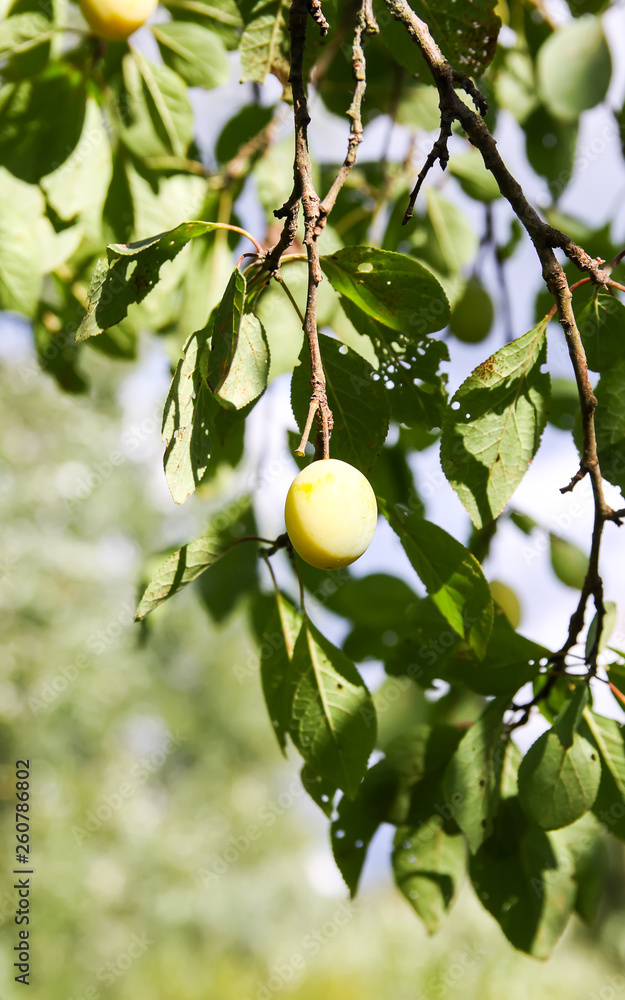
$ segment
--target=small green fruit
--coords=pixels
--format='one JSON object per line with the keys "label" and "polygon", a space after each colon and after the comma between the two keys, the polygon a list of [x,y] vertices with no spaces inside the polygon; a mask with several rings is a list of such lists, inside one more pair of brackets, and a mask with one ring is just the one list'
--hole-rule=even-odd
{"label": "small green fruit", "polygon": [[520,624],[522,616],[521,604],[517,595],[508,585],[498,580],[489,582],[489,586],[493,599],[506,616],[514,629],[517,629]]}
{"label": "small green fruit", "polygon": [[480,281],[476,278],[469,278],[460,299],[456,303],[452,311],[449,325],[451,331],[458,340],[467,343],[479,343],[487,337],[491,329],[494,317],[494,308],[489,294]]}

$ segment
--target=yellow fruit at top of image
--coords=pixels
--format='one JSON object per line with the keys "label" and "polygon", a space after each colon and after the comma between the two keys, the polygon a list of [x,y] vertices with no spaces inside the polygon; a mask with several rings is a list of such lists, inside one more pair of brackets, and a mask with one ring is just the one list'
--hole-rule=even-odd
{"label": "yellow fruit at top of image", "polygon": [[287,532],[294,549],[310,565],[323,569],[334,569],[349,565],[364,553],[373,539],[377,521],[377,506],[373,489],[364,475],[350,464],[334,459],[324,459],[312,463],[299,473],[291,485],[286,499],[285,516]]}
{"label": "yellow fruit at top of image", "polygon": [[143,25],[152,16],[158,5],[158,0],[80,0],[80,7],[84,17],[95,33],[103,39],[114,41],[122,41],[126,39]]}

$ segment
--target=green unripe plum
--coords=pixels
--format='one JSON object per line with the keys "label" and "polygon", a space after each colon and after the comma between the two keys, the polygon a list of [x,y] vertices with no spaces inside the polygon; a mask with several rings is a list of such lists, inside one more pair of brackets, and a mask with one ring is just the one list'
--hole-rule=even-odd
{"label": "green unripe plum", "polygon": [[158,5],[158,0],[80,0],[80,7],[83,15],[95,34],[104,39],[114,41],[121,41],[125,40],[145,23],[152,15]]}
{"label": "green unripe plum", "polygon": [[461,296],[454,306],[452,311],[449,325],[451,331],[458,340],[467,343],[479,343],[487,337],[492,327],[494,312],[492,301],[489,294],[479,280],[470,277]]}
{"label": "green unripe plum", "polygon": [[493,580],[488,584],[494,601],[505,615],[514,629],[517,629],[520,624],[522,616],[521,604],[517,595],[507,584],[497,580]]}
{"label": "green unripe plum", "polygon": [[334,459],[324,459],[312,463],[299,473],[291,485],[286,499],[285,516],[287,532],[294,549],[310,565],[322,569],[334,569],[350,565],[365,552],[374,537],[377,520],[377,506],[374,492],[366,477],[350,464]]}

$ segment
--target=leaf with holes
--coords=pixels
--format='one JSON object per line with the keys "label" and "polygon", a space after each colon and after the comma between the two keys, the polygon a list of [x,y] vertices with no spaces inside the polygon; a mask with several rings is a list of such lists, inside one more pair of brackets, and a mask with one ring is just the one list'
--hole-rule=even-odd
{"label": "leaf with holes", "polygon": [[334,801],[337,791],[337,787],[335,783],[324,778],[316,773],[305,763],[300,772],[300,779],[305,790],[312,799],[321,809],[328,819],[332,817],[334,809]]}
{"label": "leaf with holes", "polygon": [[96,336],[125,319],[129,305],[143,301],[158,281],[163,264],[174,259],[188,242],[215,229],[223,227],[216,223],[200,222],[186,222],[169,231],[139,242],[127,244],[112,244],[107,247],[107,257],[99,260],[92,277],[89,290],[87,311],[76,334],[77,342]]}
{"label": "leaf with holes", "polygon": [[286,88],[290,70],[290,39],[288,26],[289,6],[288,0],[254,0],[241,38],[241,82],[249,82],[264,83],[267,73],[273,73]]}
{"label": "leaf with holes", "polygon": [[351,246],[321,258],[321,266],[334,289],[375,320],[414,339],[421,338],[444,327],[448,322],[450,313],[448,300],[439,282],[424,266],[408,256],[367,246]]}
{"label": "leaf with holes", "polygon": [[476,368],[455,394],[444,422],[441,449],[441,462],[444,473],[469,513],[476,527],[480,528],[500,514],[521,481],[538,448],[547,417],[550,386],[550,375],[540,370],[546,359],[546,323],[543,319],[538,325],[523,336],[505,346]]}
{"label": "leaf with holes", "polygon": [[447,403],[447,375],[440,371],[441,363],[449,360],[448,348],[444,341],[427,337],[414,337],[402,332],[391,332],[390,328],[374,319],[346,297],[341,297],[341,305],[346,315],[358,333],[369,337],[379,361],[379,373],[382,379],[392,386],[390,401],[392,415],[395,420],[408,426],[429,429],[442,426]]}
{"label": "leaf with holes", "polygon": [[428,933],[434,934],[448,911],[465,872],[466,864],[466,849],[463,834],[452,834],[445,831],[443,816],[434,814],[417,827],[399,827],[395,837],[392,861],[395,882],[402,893],[426,926]]}
{"label": "leaf with holes", "polygon": [[350,896],[355,896],[369,845],[380,824],[388,820],[389,811],[395,797],[397,785],[397,776],[383,759],[367,771],[354,800],[344,795],[339,803],[336,816],[331,827],[331,843],[335,861],[350,891]]}
{"label": "leaf with holes", "polygon": [[487,705],[482,714],[471,726],[462,738],[455,753],[447,766],[443,781],[443,788],[449,811],[467,838],[471,850],[474,854],[492,831],[494,818],[499,804],[502,771],[508,737],[503,734],[503,716],[510,703],[509,696],[495,698]]}
{"label": "leaf with holes", "polygon": [[135,616],[136,621],[142,620],[159,605],[194,580],[218,561],[238,539],[250,507],[249,497],[241,497],[214,516],[206,531],[199,537],[170,554],[154,573],[143,595]]}
{"label": "leaf with holes", "polygon": [[269,367],[269,350],[264,330],[256,316],[244,313],[246,290],[246,278],[235,268],[221,301],[214,313],[211,349],[208,361],[208,382],[217,400],[226,408],[241,409],[256,399],[266,389]]}
{"label": "leaf with holes", "polygon": [[486,651],[493,624],[494,609],[490,590],[477,560],[462,544],[438,526],[415,514],[404,516],[402,511],[391,507],[380,497],[379,506],[401,541],[411,563],[424,584],[435,605],[459,636],[465,639],[476,655],[482,659]]}
{"label": "leaf with holes", "polygon": [[529,819],[542,829],[557,829],[573,823],[591,808],[597,796],[601,775],[601,763],[595,749],[577,730],[583,708],[589,695],[585,684],[579,684],[568,705],[550,730],[542,734],[525,755],[519,770],[519,799],[524,812]]}
{"label": "leaf with holes", "polygon": [[295,645],[290,672],[290,701],[292,706],[289,733],[295,745],[310,768],[328,782],[333,783],[350,797],[355,796],[366,769],[368,758],[375,745],[376,733],[374,704],[362,679],[351,661],[335,647],[309,622],[305,622]]}
{"label": "leaf with holes", "polygon": [[[384,444],[389,426],[389,391],[381,380],[374,381],[375,370],[361,357],[332,338],[320,334],[320,346],[326,378],[328,402],[334,416],[334,427],[332,437],[332,457],[345,461],[367,473],[373,466]],[[306,344],[300,355],[300,363],[294,370],[291,385],[291,405],[301,433],[305,427],[311,396],[309,349]]]}
{"label": "leaf with holes", "polygon": [[166,446],[163,462],[166,477],[172,497],[176,503],[181,504],[191,495],[206,473],[214,445],[211,431],[219,406],[205,381],[206,359],[212,327],[210,321],[205,329],[192,335],[185,346],[183,357],[179,362],[170,387],[163,414],[162,436]]}
{"label": "leaf with holes", "polygon": [[489,64],[494,56],[501,22],[499,17],[495,12],[497,5],[493,0],[465,0],[461,3],[451,0],[411,0],[411,5],[415,12],[426,21],[432,34],[451,63],[470,76],[479,76]]}

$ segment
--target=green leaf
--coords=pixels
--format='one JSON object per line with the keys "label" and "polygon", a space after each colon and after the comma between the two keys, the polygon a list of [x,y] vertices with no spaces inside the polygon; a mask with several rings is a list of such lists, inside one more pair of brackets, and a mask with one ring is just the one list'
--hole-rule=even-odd
{"label": "green leaf", "polygon": [[597,452],[603,477],[616,486],[625,494],[625,359],[614,362],[611,368],[604,372],[594,391],[598,404],[595,413],[595,427],[597,443]]}
{"label": "green leaf", "polygon": [[624,360],[625,354],[625,306],[613,295],[598,292],[585,307],[579,317],[578,325],[589,367],[595,371],[603,372],[611,369],[615,362]]}
{"label": "green leaf", "polygon": [[34,75],[45,67],[50,55],[50,42],[53,37],[53,23],[44,12],[34,11],[14,14],[6,18],[0,25],[0,59],[3,63],[2,74],[5,79],[14,80]]}
{"label": "green leaf", "polygon": [[249,508],[250,502],[249,497],[242,497],[229,505],[213,517],[206,531],[198,538],[186,544],[168,556],[155,572],[142,597],[136,613],[135,620],[140,621],[163,602],[194,580],[218,561],[238,539],[243,520]]}
{"label": "green leaf", "polygon": [[396,792],[397,780],[386,761],[382,760],[367,771],[354,799],[343,796],[339,803],[336,816],[331,826],[331,844],[335,860],[352,897],[356,895],[359,881],[369,845],[380,824],[386,820]]}
{"label": "green leaf", "polygon": [[301,629],[303,620],[301,615],[286,597],[276,591],[276,608],[261,638],[261,652],[260,669],[263,692],[270,720],[281,750],[286,756],[286,736],[289,731],[292,709],[292,688],[290,682],[290,667],[296,642]]}
{"label": "green leaf", "polygon": [[441,528],[416,514],[404,516],[403,511],[388,506],[383,500],[379,500],[380,508],[399,537],[411,563],[425,586],[435,605],[456,632],[467,641],[478,657],[484,657],[493,624],[493,603],[488,584],[477,561],[464,546]]}
{"label": "green leaf", "polygon": [[577,122],[563,121],[551,115],[547,109],[539,104],[523,122],[525,132],[527,157],[534,170],[548,181],[549,189],[554,200],[559,198],[572,179],[575,163],[575,155],[578,131]]}
{"label": "green leaf", "polygon": [[266,107],[255,104],[246,105],[228,120],[215,143],[215,157],[221,163],[226,163],[235,158],[240,149],[267,127],[275,114],[275,106]]}
{"label": "green leaf", "polygon": [[459,683],[480,694],[493,695],[513,694],[526,683],[534,679],[539,672],[541,659],[550,655],[549,650],[515,632],[504,614],[497,612],[494,619],[493,629],[483,659],[479,659],[463,646],[445,664],[444,679],[454,683]]}
{"label": "green leaf", "polygon": [[306,763],[301,769],[300,776],[304,789],[330,820],[334,811],[334,800],[337,791],[337,787],[333,782],[323,778],[315,773]]}
{"label": "green leaf", "polygon": [[347,317],[358,333],[369,337],[379,361],[379,379],[391,387],[390,400],[392,415],[396,420],[409,426],[429,429],[442,425],[447,401],[446,383],[447,375],[440,372],[441,363],[450,359],[448,349],[444,341],[390,330],[388,326],[375,320],[347,298],[341,297],[341,305]]}
{"label": "green leaf", "polygon": [[44,200],[39,189],[18,180],[5,170],[0,167],[0,202],[2,209],[0,216],[0,309],[19,312],[31,318],[35,314],[41,290],[43,266],[43,250],[40,237],[39,226],[43,220]]}
{"label": "green leaf", "polygon": [[29,183],[37,183],[41,178],[55,170],[66,161],[79,142],[84,122],[87,100],[85,81],[80,73],[70,71],[61,65],[58,69],[40,75],[35,78],[0,88],[0,163],[18,178]]}
{"label": "green leaf", "polygon": [[524,827],[520,816],[516,821],[520,829],[507,850],[503,852],[499,844],[485,843],[469,862],[471,878],[479,899],[498,922],[509,941],[517,948],[539,959],[547,959],[564,930],[575,905],[577,889],[573,859],[562,837],[567,831],[548,834],[533,826]]}
{"label": "green leaf", "polygon": [[588,569],[588,558],[584,552],[573,544],[550,532],[550,552],[552,568],[560,581],[573,589],[582,590]]}
{"label": "green leaf", "polygon": [[587,813],[581,820],[559,832],[559,838],[566,838],[566,845],[571,855],[574,864],[577,889],[575,904],[575,910],[586,924],[591,925],[595,921],[600,903],[605,891],[606,881],[608,874],[608,859],[607,846],[601,825],[592,813]]}
{"label": "green leaf", "polygon": [[492,173],[486,169],[481,155],[477,149],[472,148],[467,152],[452,156],[447,169],[459,182],[464,192],[473,199],[489,203],[501,197],[500,190]]}
{"label": "green leaf", "polygon": [[606,718],[586,709],[583,714],[584,721],[589,730],[590,738],[599,751],[604,768],[608,771],[621,798],[625,801],[625,744],[623,726],[615,720]]}
{"label": "green leaf", "polygon": [[422,256],[438,271],[444,275],[455,275],[474,260],[478,250],[479,242],[477,235],[470,221],[460,208],[440,195],[434,188],[428,188],[426,198],[427,221],[430,232],[427,244],[423,249],[423,254],[417,250],[417,256]]}
{"label": "green leaf", "polygon": [[[597,648],[597,653],[602,652],[608,644],[612,633],[616,624],[618,611],[617,606],[614,602],[608,601],[604,602],[605,613],[603,619],[602,629],[601,634]],[[587,660],[589,657],[596,638],[598,623],[598,616],[595,614],[590,624],[587,635],[585,649],[585,654]]]}
{"label": "green leaf", "polygon": [[445,771],[443,789],[449,811],[467,838],[471,852],[475,853],[492,831],[494,818],[499,804],[501,776],[508,737],[503,735],[503,716],[510,703],[508,697],[499,697],[490,702],[476,722],[471,725],[461,740]]}
{"label": "green leaf", "polygon": [[321,256],[321,267],[336,291],[347,298],[368,315],[394,330],[416,339],[443,328],[449,320],[449,306],[445,293],[436,278],[424,267],[412,258],[405,255],[366,246],[350,246],[333,254]]}
{"label": "green leaf", "polygon": [[471,76],[479,76],[494,57],[501,20],[495,12],[497,4],[491,0],[466,0],[460,4],[452,0],[414,0],[411,4],[416,13],[426,21],[433,36],[449,60],[461,70]]}
{"label": "green leaf", "polygon": [[240,48],[241,60],[241,82],[256,82],[263,84],[268,73],[273,73],[283,85],[287,84],[290,67],[289,57],[290,51],[290,39],[288,26],[289,12],[289,0],[254,0],[242,35]]}
{"label": "green leaf", "polygon": [[561,430],[571,432],[575,425],[575,421],[580,409],[579,396],[576,383],[571,379],[552,377],[551,384],[551,395],[548,416],[549,423]]}
{"label": "green leaf", "polygon": [[83,130],[77,145],[62,165],[40,181],[48,203],[62,220],[69,220],[92,207],[102,205],[112,176],[111,150],[100,109],[94,97],[88,97]]}
{"label": "green leaf", "polygon": [[292,715],[288,729],[293,742],[312,770],[344,791],[348,797],[354,798],[366,769],[368,758],[374,747],[376,735],[375,714],[371,697],[361,677],[351,661],[318,632],[319,631],[307,621],[301,630],[295,646],[290,670]]}
{"label": "green leaf", "polygon": [[526,535],[530,535],[538,525],[536,521],[528,515],[521,512],[512,510],[509,513],[510,520],[514,523],[516,527]]}
{"label": "green leaf", "polygon": [[583,111],[595,106],[605,98],[611,78],[612,68],[611,56],[600,19],[589,15],[568,23],[550,35],[540,48],[537,58],[538,87],[545,105],[556,116],[566,120],[575,120]]}
{"label": "green leaf", "polygon": [[253,314],[244,314],[246,287],[245,277],[235,268],[221,301],[214,314],[211,350],[208,359],[208,382],[216,399],[226,408],[241,409],[257,398],[266,389],[269,367],[269,351],[264,330],[260,321]]}
{"label": "green leaf", "polygon": [[216,223],[202,222],[187,222],[172,230],[138,242],[127,244],[112,244],[107,247],[107,257],[99,260],[90,283],[87,312],[76,334],[77,342],[96,336],[125,318],[130,304],[141,302],[154,287],[159,279],[160,269],[165,262],[173,260],[184,246],[191,240],[223,226]]}
{"label": "green leaf", "polygon": [[441,448],[441,463],[445,474],[478,528],[499,515],[519,484],[537,450],[546,421],[550,382],[549,374],[540,370],[546,359],[546,322],[542,321],[537,326],[521,337],[505,346],[476,368],[455,394],[444,424]]}
{"label": "green leaf", "polygon": [[500,925],[504,933],[514,946],[538,958],[546,958],[566,926],[577,897],[576,870],[581,853],[578,832],[574,826],[548,834],[529,823],[521,810],[517,795],[517,773],[521,754],[510,740],[506,749],[501,780],[501,797],[493,832],[470,861],[469,866],[472,881],[479,899]]}
{"label": "green leaf", "polygon": [[[618,743],[619,733],[608,734],[601,731],[605,722],[613,722],[600,717],[594,717],[601,720],[600,727],[589,725],[585,731],[589,738],[598,749],[602,759],[602,770],[599,791],[592,808],[594,814],[613,836],[625,841],[625,769],[623,765],[623,756],[622,737]],[[599,728],[599,741],[594,737],[595,728]],[[614,723],[615,727],[622,729],[618,724]],[[590,721],[586,717],[584,722]]]}
{"label": "green leaf", "polygon": [[601,774],[601,765],[598,755],[588,740],[576,732],[581,712],[588,696],[586,685],[579,684],[565,710],[550,730],[542,734],[525,755],[519,769],[519,799],[525,815],[542,829],[557,829],[573,823],[591,808],[597,796]]}
{"label": "green leaf", "polygon": [[122,75],[113,79],[111,83],[116,98],[114,124],[121,140],[128,150],[140,159],[146,159],[170,156],[184,158],[194,135],[194,119],[186,85],[179,75],[167,66],[149,62],[136,49],[124,57],[122,65]]}
{"label": "green leaf", "polygon": [[392,861],[395,881],[398,887],[425,925],[428,933],[434,934],[448,911],[464,874],[466,866],[466,848],[462,834],[450,834],[445,831],[443,817],[435,814],[417,828],[399,827],[395,837]]}
{"label": "green leaf", "polygon": [[170,386],[163,414],[162,436],[166,446],[163,462],[166,477],[173,500],[179,504],[184,503],[205,475],[212,452],[211,424],[217,404],[204,380],[205,362],[211,330],[211,324],[204,329],[192,335],[187,342]]}
{"label": "green leaf", "polygon": [[460,296],[454,304],[450,318],[449,329],[460,342],[470,343],[479,343],[487,337],[491,330],[494,318],[494,308],[490,295],[479,279],[475,277],[470,277],[467,282]]}
{"label": "green leaf", "polygon": [[157,41],[164,63],[181,77],[189,86],[210,89],[226,84],[229,78],[229,65],[226,51],[218,35],[207,28],[190,22],[170,21],[172,22],[152,26],[152,31]]}
{"label": "green leaf", "polygon": [[382,573],[375,573],[364,577],[350,577],[339,579],[334,584],[324,581],[320,588],[325,606],[334,613],[350,620],[357,625],[380,630],[389,629],[397,626],[400,611],[408,623],[411,609],[420,601],[412,589],[400,578]]}
{"label": "green leaf", "polygon": [[[334,416],[334,427],[332,437],[332,455],[366,472],[374,465],[386,438],[389,425],[389,392],[381,380],[373,381],[374,369],[356,353],[330,337],[320,334],[320,346],[327,383],[328,402]],[[300,354],[300,363],[294,370],[291,385],[291,404],[298,427],[303,432],[308,414],[312,390],[310,380],[310,358],[307,343]]]}
{"label": "green leaf", "polygon": [[[258,554],[256,546],[251,544],[242,544],[235,547],[229,554],[227,559],[221,560],[211,573],[202,574],[198,580],[197,587],[202,603],[213,622],[225,623],[240,606],[244,598],[250,598],[259,588],[258,569]],[[253,510],[251,506],[248,511],[242,512],[237,530],[246,536],[256,536],[258,532]],[[241,421],[242,431],[245,424]]]}
{"label": "green leaf", "polygon": [[238,7],[237,0],[164,0],[163,6],[169,10],[176,21],[188,21],[199,23],[217,33],[229,49],[234,49],[238,47],[243,21]]}

